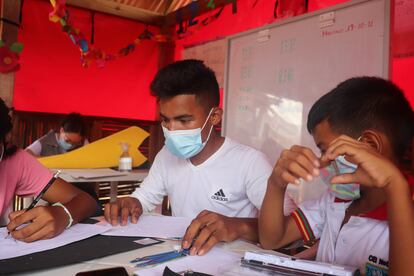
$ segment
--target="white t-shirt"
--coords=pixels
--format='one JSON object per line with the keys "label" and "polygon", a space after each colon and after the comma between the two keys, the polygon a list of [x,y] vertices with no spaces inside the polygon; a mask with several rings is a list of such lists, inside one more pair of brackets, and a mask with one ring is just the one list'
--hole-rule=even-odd
{"label": "white t-shirt", "polygon": [[346,209],[352,202],[335,202],[335,197],[332,193],[326,192],[319,200],[303,202],[296,211],[291,214],[295,220],[305,240],[312,239],[320,239],[316,260],[333,264],[354,266],[359,268],[361,272],[367,275],[388,275],[386,274],[380,274],[388,271],[389,242],[389,235],[388,222],[367,217],[351,216],[349,220],[341,229],[341,225],[344,218]]}
{"label": "white t-shirt", "polygon": [[140,188],[136,189],[132,196],[136,197],[142,204],[144,211],[149,212],[153,210],[156,205],[161,203],[164,196],[168,196],[172,207],[172,214],[175,216],[195,218],[202,210],[207,210],[231,217],[257,217],[257,211],[261,206],[266,190],[268,177],[272,173],[272,168],[264,154],[250,147],[237,143],[226,137],[223,145],[211,156],[205,162],[195,167],[189,159],[184,159],[173,156],[165,146],[157,155],[147,177],[143,182]]}

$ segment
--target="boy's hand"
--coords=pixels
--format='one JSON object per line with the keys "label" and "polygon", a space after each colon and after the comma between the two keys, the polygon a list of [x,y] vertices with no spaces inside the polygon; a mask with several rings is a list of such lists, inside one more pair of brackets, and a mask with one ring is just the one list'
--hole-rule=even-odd
{"label": "boy's hand", "polygon": [[214,245],[221,241],[227,241],[227,242],[235,240],[239,237],[237,226],[233,222],[232,218],[227,217],[210,211],[204,210],[194,219],[188,228],[183,238],[182,246],[185,250],[191,247],[190,252],[191,255],[202,255],[209,251]]}
{"label": "boy's hand", "polygon": [[341,183],[359,183],[366,186],[381,188],[385,187],[396,178],[400,179],[404,179],[399,169],[389,160],[383,156],[367,144],[357,141],[347,136],[343,135],[333,141],[329,146],[327,150],[320,160],[325,161],[333,160],[338,156],[345,155],[348,160],[358,166],[357,170],[351,174],[343,174],[333,177],[331,181],[332,184]]}
{"label": "boy's hand", "polygon": [[[10,222],[7,226],[8,230],[15,239],[27,242],[32,242],[38,240],[52,238],[63,232],[68,224],[69,219],[63,208],[56,206],[39,206],[27,211],[23,210],[10,213],[9,216]],[[26,226],[19,228],[22,224],[27,224]]]}
{"label": "boy's hand", "polygon": [[138,199],[131,197],[127,197],[123,198],[118,198],[116,202],[110,203],[105,204],[104,213],[105,219],[114,226],[118,225],[119,219],[118,217],[121,216],[121,224],[122,226],[126,225],[128,221],[128,217],[131,216],[131,222],[136,224],[143,211],[142,206]]}
{"label": "boy's hand", "polygon": [[319,175],[319,167],[320,165],[318,159],[314,153],[308,148],[300,146],[294,145],[290,149],[282,151],[281,155],[274,168],[272,174],[269,179],[269,183],[284,188],[290,183],[295,184],[299,184],[299,179],[301,178],[308,181],[312,181],[313,177]]}

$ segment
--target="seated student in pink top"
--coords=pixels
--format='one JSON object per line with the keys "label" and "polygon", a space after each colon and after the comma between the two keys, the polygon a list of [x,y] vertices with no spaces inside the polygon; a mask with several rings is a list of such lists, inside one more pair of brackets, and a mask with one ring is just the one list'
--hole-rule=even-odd
{"label": "seated student in pink top", "polygon": [[[0,99],[0,217],[9,217],[10,221],[7,228],[13,238],[27,242],[31,242],[37,240],[51,238],[59,234],[72,225],[85,218],[93,214],[96,208],[96,204],[94,200],[91,196],[59,178],[51,186],[44,195],[42,199],[50,203],[52,206],[42,206],[36,207],[28,211],[19,211],[6,214],[9,210],[15,195],[24,196],[37,196],[52,177],[52,173],[46,168],[41,165],[34,157],[10,144],[10,133],[12,126],[9,110],[2,99]],[[20,227],[23,223],[28,225]]]}

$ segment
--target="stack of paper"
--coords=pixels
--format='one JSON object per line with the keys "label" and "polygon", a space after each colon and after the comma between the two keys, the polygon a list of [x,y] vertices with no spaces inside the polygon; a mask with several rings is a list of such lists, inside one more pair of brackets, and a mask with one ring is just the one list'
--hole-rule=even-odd
{"label": "stack of paper", "polygon": [[55,248],[91,237],[102,233],[108,230],[108,228],[103,226],[98,225],[84,224],[76,224],[63,232],[59,235],[51,239],[35,241],[36,242],[28,243],[16,240],[10,236],[7,238],[2,238],[7,236],[7,227],[0,228],[0,260],[12,258]]}
{"label": "stack of paper", "polygon": [[102,235],[115,236],[130,236],[145,237],[164,238],[168,239],[177,238],[181,238],[185,233],[187,228],[193,219],[181,217],[162,216],[152,215],[142,215],[139,219],[137,224],[133,224],[130,222],[125,226],[116,226],[107,231]]}
{"label": "stack of paper", "polygon": [[110,177],[127,175],[129,173],[125,172],[122,172],[114,170],[107,168],[103,168],[105,169],[62,169],[62,173],[65,174],[72,176],[74,178],[80,178],[89,179],[105,177]]}

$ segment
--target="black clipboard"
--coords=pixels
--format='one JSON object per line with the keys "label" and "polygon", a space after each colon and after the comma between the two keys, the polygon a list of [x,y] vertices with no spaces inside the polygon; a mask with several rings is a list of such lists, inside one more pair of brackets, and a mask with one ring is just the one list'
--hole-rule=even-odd
{"label": "black clipboard", "polygon": [[64,246],[23,256],[2,260],[0,260],[0,275],[7,275],[32,271],[43,269],[48,269],[81,262],[138,249],[164,242],[162,241],[154,239],[156,242],[149,245],[143,245],[135,242],[133,242],[144,238],[142,237],[123,237],[98,235],[80,241],[68,244]]}

